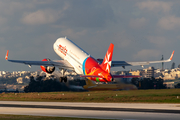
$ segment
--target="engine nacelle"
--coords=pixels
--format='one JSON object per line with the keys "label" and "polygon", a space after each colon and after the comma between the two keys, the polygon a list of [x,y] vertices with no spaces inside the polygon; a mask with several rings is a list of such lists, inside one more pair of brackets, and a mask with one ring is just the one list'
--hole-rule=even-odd
{"label": "engine nacelle", "polygon": [[[42,70],[43,71],[47,73],[51,74],[55,71],[55,67],[53,66],[40,66]],[[41,61],[52,61],[49,59],[44,59]]]}

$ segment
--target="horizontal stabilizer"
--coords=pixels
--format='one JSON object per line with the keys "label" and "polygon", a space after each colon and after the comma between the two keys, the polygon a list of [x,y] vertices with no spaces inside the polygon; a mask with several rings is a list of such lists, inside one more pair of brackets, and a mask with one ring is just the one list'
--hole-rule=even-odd
{"label": "horizontal stabilizer", "polygon": [[138,78],[142,76],[140,76],[128,75],[112,75],[113,78]]}
{"label": "horizontal stabilizer", "polygon": [[102,76],[94,75],[82,75],[79,77],[89,77],[100,78],[104,78]]}
{"label": "horizontal stabilizer", "polygon": [[[142,76],[129,75],[112,75],[113,78],[138,78]],[[104,78],[102,76],[88,75],[83,75],[79,77],[89,77],[100,78]]]}

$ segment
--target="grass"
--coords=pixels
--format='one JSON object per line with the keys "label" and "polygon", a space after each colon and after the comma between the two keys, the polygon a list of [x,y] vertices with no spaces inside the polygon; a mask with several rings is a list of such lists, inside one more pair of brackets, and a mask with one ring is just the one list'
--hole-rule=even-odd
{"label": "grass", "polygon": [[139,102],[150,103],[180,103],[180,89],[160,89],[156,90],[152,89],[154,90],[140,90],[120,91],[104,91],[84,92],[57,92],[37,93],[1,93],[0,96],[0,100],[17,101],[45,101],[64,102],[118,102],[131,102],[135,103]]}
{"label": "grass", "polygon": [[[40,116],[36,116],[22,115],[5,115],[1,114],[3,115],[0,114],[0,120],[97,120],[99,119],[95,119],[91,118],[93,119],[89,118],[75,118],[61,117],[50,117]],[[102,118],[101,120],[103,120]]]}

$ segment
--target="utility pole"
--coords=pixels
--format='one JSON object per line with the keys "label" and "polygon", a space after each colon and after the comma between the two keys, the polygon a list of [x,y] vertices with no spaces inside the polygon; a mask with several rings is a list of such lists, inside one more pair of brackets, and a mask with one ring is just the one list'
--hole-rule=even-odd
{"label": "utility pole", "polygon": [[[164,70],[164,62],[162,62],[162,70]],[[162,59],[160,60],[164,60],[164,58],[162,54]]]}
{"label": "utility pole", "polygon": [[176,68],[175,67],[175,63],[173,61],[171,68],[172,69]]}

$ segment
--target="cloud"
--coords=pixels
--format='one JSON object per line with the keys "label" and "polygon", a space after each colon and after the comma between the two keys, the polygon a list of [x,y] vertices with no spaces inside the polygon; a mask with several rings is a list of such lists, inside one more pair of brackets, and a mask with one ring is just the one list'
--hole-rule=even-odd
{"label": "cloud", "polygon": [[86,35],[87,34],[87,30],[77,31],[76,31],[72,29],[68,29],[61,31],[61,33],[59,34],[64,35],[70,38],[78,38],[80,36]]}
{"label": "cloud", "polygon": [[6,16],[10,16],[9,15],[13,16],[15,13],[16,15],[25,9],[27,10],[28,9],[36,8],[35,7],[34,3],[33,5],[32,2],[28,2],[20,1],[16,0],[18,1],[10,1],[6,0],[6,1],[1,0],[0,3],[0,14],[2,14]]}
{"label": "cloud", "polygon": [[114,33],[114,36],[108,38],[110,39],[114,39],[112,40],[116,41],[116,45],[120,48],[126,48],[131,46],[132,42],[132,38],[129,34],[129,33],[126,32],[128,31],[123,31],[119,32],[121,31],[117,31]]}
{"label": "cloud", "polygon": [[2,46],[0,48],[1,53],[0,51],[0,58],[4,59],[3,58],[5,57],[6,51],[7,50],[6,47]]}
{"label": "cloud", "polygon": [[0,25],[4,25],[6,23],[7,19],[5,17],[1,17],[0,15]]}
{"label": "cloud", "polygon": [[0,37],[0,42],[3,43],[5,42],[5,39],[2,37]]}
{"label": "cloud", "polygon": [[153,57],[158,57],[160,55],[160,51],[152,49],[144,49],[140,51],[136,54],[132,56],[136,59],[143,59],[141,60],[151,59]]}
{"label": "cloud", "polygon": [[150,1],[145,1],[138,3],[137,2],[137,6],[141,9],[147,9],[147,10],[156,12],[163,11],[165,13],[169,12],[170,11],[172,6],[173,6],[173,3],[171,2],[158,1],[154,1],[148,0]]}
{"label": "cloud", "polygon": [[69,9],[66,9],[65,13],[64,11],[64,16],[62,20],[58,23],[63,24],[69,27],[73,27],[90,28],[102,28],[106,26],[108,22],[109,23],[114,22],[114,13],[111,7],[108,3],[109,2],[98,1],[94,0],[88,1],[82,1],[84,0],[80,1],[82,2],[72,1],[67,5],[69,5]]}
{"label": "cloud", "polygon": [[23,23],[30,25],[46,24],[55,22],[58,18],[59,16],[57,13],[59,12],[49,9],[45,9],[47,10],[39,10],[35,12],[30,13],[26,13],[22,19]]}
{"label": "cloud", "polygon": [[134,28],[138,28],[137,29],[142,27],[146,25],[147,20],[143,17],[141,18],[132,19],[129,24],[130,26],[130,27]]}
{"label": "cloud", "polygon": [[180,28],[180,17],[177,17],[173,15],[174,16],[167,16],[163,17],[158,21],[158,25],[163,29],[168,30],[172,30],[176,28]]}
{"label": "cloud", "polygon": [[162,47],[166,46],[172,42],[173,41],[170,41],[167,37],[161,36],[151,36],[147,37],[147,38],[149,42],[154,44],[158,46],[158,47]]}

